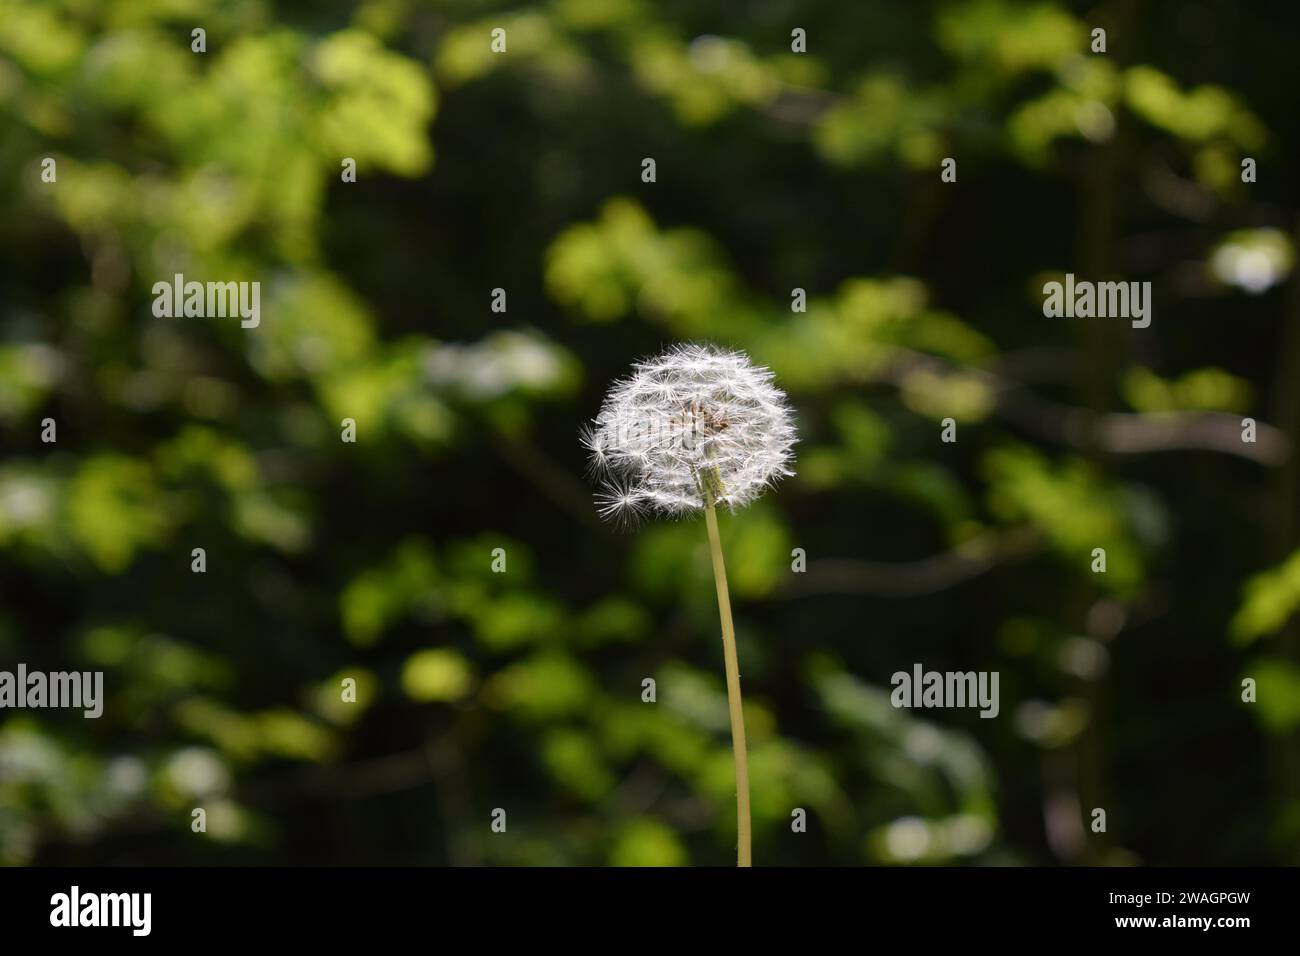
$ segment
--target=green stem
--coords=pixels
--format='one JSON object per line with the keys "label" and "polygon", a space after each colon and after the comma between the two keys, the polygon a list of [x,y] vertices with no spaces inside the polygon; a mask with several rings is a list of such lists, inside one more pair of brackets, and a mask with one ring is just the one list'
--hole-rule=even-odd
{"label": "green stem", "polygon": [[752,867],[752,849],[747,755],[738,660],[723,553],[721,546],[715,509],[711,494],[704,495],[706,521],[710,542],[721,624],[737,792],[738,867]]}

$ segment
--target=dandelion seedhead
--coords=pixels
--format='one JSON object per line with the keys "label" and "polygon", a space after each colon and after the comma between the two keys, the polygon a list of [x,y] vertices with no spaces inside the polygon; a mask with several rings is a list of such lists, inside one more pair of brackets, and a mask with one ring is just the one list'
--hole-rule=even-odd
{"label": "dandelion seedhead", "polygon": [[792,447],[797,438],[785,394],[773,385],[772,371],[752,365],[746,353],[702,345],[677,345],[657,357],[634,364],[631,376],[613,383],[594,422],[582,431],[582,441],[590,456],[590,472],[604,481],[596,501],[602,517],[628,523],[651,511],[675,517],[719,502],[732,508],[750,503],[778,478],[791,475]]}

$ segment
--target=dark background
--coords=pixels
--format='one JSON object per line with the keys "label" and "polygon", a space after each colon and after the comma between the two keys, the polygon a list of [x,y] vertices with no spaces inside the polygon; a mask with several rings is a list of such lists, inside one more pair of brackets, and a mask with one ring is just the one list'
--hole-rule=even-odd
{"label": "dark background", "polygon": [[[0,668],[104,670],[106,712],[6,711],[0,719],[0,861],[7,863],[727,864],[734,856],[734,793],[716,608],[702,521],[655,522],[623,534],[596,519],[576,432],[634,360],[677,340],[705,340],[746,350],[788,390],[801,431],[796,477],[724,524],[747,704],[757,864],[1280,864],[1300,860],[1300,667],[1292,611],[1299,603],[1300,302],[1294,277],[1298,10],[1289,4],[1181,3],[642,2],[281,4],[264,2],[96,5],[23,0],[0,9]],[[999,671],[1002,713],[893,710],[889,675],[920,662],[928,669]],[[1044,318],[1041,284],[1063,275],[1153,283],[1154,321]],[[179,272],[191,279],[262,282],[262,322],[152,316],[152,285]],[[357,183],[341,182],[341,158],[357,159]],[[1242,157],[1258,161],[1258,182],[1241,182]],[[1106,53],[1091,53],[1090,29],[1106,28]],[[57,183],[41,182],[42,158],[57,159]],[[807,833],[791,833],[792,809],[807,809]],[[1240,442],[1245,416],[1258,421],[1258,442]],[[489,830],[494,807],[508,811],[507,833]],[[207,30],[207,53],[190,51],[192,28]],[[940,181],[942,158],[957,159],[957,182]],[[506,29],[507,53],[490,52],[493,28]],[[490,572],[493,548],[506,549],[507,573]],[[793,288],[807,290],[807,313],[790,311]],[[791,53],[792,29],[807,31],[807,53]]]}

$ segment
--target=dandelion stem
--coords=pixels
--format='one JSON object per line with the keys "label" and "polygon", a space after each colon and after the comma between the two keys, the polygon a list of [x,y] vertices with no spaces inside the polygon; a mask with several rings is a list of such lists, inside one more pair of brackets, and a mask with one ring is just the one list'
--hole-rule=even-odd
{"label": "dandelion stem", "polygon": [[703,499],[707,526],[710,542],[721,624],[737,792],[738,867],[752,867],[751,829],[747,753],[744,725],[737,649],[731,612],[724,559],[719,536],[717,519],[712,495],[706,494]]}

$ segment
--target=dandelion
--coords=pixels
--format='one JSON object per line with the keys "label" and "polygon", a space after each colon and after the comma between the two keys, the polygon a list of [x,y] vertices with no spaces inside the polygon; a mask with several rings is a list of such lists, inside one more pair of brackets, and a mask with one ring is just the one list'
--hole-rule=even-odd
{"label": "dandelion", "polygon": [[747,758],[736,645],[716,512],[720,503],[732,510],[753,501],[782,477],[791,475],[792,449],[797,437],[784,393],[775,387],[771,370],[753,365],[746,354],[703,345],[680,345],[634,366],[631,376],[613,383],[594,422],[582,431],[581,441],[589,454],[589,470],[604,482],[596,498],[599,513],[606,519],[630,525],[649,513],[678,517],[704,511],[720,612],[737,788],[738,866],[751,866],[752,858]]}

